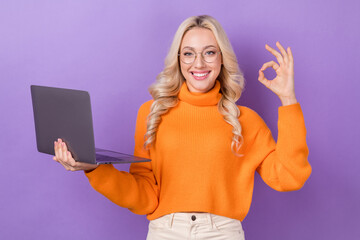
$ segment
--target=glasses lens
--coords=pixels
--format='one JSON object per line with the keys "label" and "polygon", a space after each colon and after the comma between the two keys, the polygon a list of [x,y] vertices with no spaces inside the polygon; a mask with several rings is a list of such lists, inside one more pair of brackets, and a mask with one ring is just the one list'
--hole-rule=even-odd
{"label": "glasses lens", "polygon": [[190,50],[187,50],[183,51],[180,55],[181,62],[182,60],[183,62],[188,64],[193,62],[195,60],[195,56],[196,56],[195,52],[194,52]]}
{"label": "glasses lens", "polygon": [[205,49],[202,54],[203,58],[206,62],[210,63],[214,62],[217,58],[218,53],[217,49],[213,48],[208,48],[210,49]]}

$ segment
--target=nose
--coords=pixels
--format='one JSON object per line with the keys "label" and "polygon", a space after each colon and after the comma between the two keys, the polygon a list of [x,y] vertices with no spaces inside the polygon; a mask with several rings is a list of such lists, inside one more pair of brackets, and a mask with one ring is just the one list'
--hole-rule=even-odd
{"label": "nose", "polygon": [[200,68],[204,66],[205,66],[205,62],[201,54],[197,54],[194,61],[193,65],[196,67]]}

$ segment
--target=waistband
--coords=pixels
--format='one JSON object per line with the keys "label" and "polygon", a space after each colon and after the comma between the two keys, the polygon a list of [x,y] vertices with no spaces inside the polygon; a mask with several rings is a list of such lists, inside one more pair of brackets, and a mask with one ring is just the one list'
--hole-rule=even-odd
{"label": "waistband", "polygon": [[238,221],[241,226],[241,222],[238,220],[229,218],[209,213],[201,212],[178,212],[174,213],[168,214],[156,219],[152,220],[153,221],[160,221],[166,224],[170,228],[171,228],[174,222],[180,222],[187,223],[191,225],[200,224],[204,224],[208,225],[209,229],[215,229],[217,228],[215,222],[216,221],[221,221],[224,219],[232,220],[234,221]]}

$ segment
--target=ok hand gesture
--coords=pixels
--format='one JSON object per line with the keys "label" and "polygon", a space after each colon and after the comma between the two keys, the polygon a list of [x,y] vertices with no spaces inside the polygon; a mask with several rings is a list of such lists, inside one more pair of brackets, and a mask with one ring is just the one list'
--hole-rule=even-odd
{"label": "ok hand gesture", "polygon": [[[263,65],[259,71],[259,75],[258,80],[277,95],[280,99],[283,105],[288,105],[292,104],[297,103],[295,95],[294,84],[294,62],[292,52],[289,46],[286,51],[278,41],[276,44],[279,49],[281,53],[280,53],[266,44],[265,47],[267,50],[275,56],[278,62],[272,61],[267,62]],[[270,67],[271,67],[275,70],[277,75],[274,79],[270,80],[266,79],[263,72],[265,70]]]}

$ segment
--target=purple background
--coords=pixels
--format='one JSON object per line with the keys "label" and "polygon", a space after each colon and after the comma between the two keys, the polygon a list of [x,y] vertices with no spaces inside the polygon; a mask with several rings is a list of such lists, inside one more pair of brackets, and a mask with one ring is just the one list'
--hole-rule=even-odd
{"label": "purple background", "polygon": [[[238,103],[257,110],[277,137],[277,107],[281,104],[276,96],[257,81],[257,72],[262,64],[275,58],[264,49],[265,42],[273,46],[278,39],[284,46],[291,46],[294,54],[296,94],[303,110],[308,131],[309,159],[314,171],[303,188],[295,192],[282,193],[274,191],[263,183],[260,177],[256,174],[253,200],[250,211],[243,224],[247,239],[357,239],[359,235],[360,196],[359,171],[359,96],[360,54],[359,41],[360,5],[358,0],[314,0],[290,1],[286,0],[260,1],[196,1],[192,0],[172,1],[102,1],[76,0],[56,1],[2,0],[0,4],[0,154],[0,239],[145,239],[148,222],[145,216],[136,215],[126,209],[117,206],[93,190],[82,172],[67,172],[48,155],[38,153],[36,149],[32,107],[30,97],[30,85],[35,84],[87,90],[91,93],[96,141],[97,146],[129,153],[133,152],[133,138],[136,115],[139,106],[150,98],[147,88],[163,68],[163,62],[177,27],[186,18],[193,15],[206,14],[214,16],[224,27],[232,43],[247,81],[246,90]],[[128,170],[128,165],[116,167],[122,170]],[[267,71],[268,76],[274,75],[272,71]]]}

